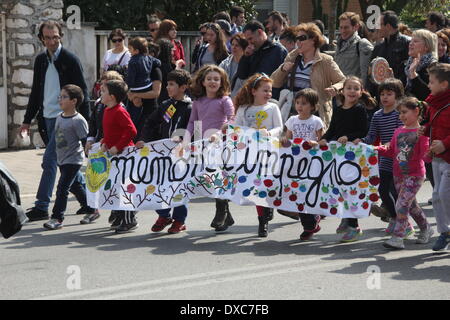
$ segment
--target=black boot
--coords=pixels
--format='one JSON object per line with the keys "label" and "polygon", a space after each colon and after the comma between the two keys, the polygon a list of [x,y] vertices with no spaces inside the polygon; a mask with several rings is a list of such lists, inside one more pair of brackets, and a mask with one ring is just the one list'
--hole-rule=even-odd
{"label": "black boot", "polygon": [[225,223],[225,222],[227,215],[226,206],[227,208],[227,200],[217,199],[216,200],[216,214],[210,225],[213,228],[217,228],[222,227]]}
{"label": "black boot", "polygon": [[266,217],[264,216],[258,216],[259,223],[258,234],[259,237],[267,237],[268,235],[268,222]]}
{"label": "black boot", "polygon": [[225,221],[223,225],[216,228],[215,227],[215,231],[219,232],[227,230],[229,226],[232,226],[235,222],[229,210],[228,202],[227,201],[226,208],[226,217]]}
{"label": "black boot", "polygon": [[265,207],[263,208],[264,212],[264,216],[266,217],[267,221],[269,221],[273,220],[274,214],[274,210],[273,208],[269,208]]}

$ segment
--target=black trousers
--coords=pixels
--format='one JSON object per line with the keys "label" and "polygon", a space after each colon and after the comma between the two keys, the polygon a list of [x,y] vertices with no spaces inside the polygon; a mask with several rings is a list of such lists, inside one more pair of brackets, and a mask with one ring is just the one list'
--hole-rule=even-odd
{"label": "black trousers", "polygon": [[393,176],[392,172],[383,170],[380,170],[380,180],[379,193],[382,201],[389,213],[392,218],[396,218],[395,204],[397,200],[398,196],[397,192],[395,188]]}

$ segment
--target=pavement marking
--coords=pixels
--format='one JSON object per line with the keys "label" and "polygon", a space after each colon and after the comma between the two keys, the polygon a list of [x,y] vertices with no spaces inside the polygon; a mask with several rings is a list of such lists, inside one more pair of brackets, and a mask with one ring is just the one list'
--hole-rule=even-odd
{"label": "pavement marking", "polygon": [[[342,265],[374,260],[376,255],[380,255],[380,250],[372,250],[363,252],[366,258],[351,259],[354,255],[353,251],[339,256],[339,259],[346,259],[340,262],[324,263],[323,260],[334,255],[315,257],[304,259],[285,261],[262,265],[250,266],[202,273],[164,279],[146,281],[124,285],[95,289],[79,291],[43,297],[33,298],[30,300],[52,300],[76,298],[85,299],[114,299],[122,297],[129,297],[144,294],[159,292],[163,290],[172,290],[207,285],[212,283],[227,282],[256,278],[273,275],[283,274],[291,272],[296,272],[326,267]],[[169,285],[174,282],[198,280],[204,278],[230,275],[234,273],[243,273],[246,272],[254,272],[249,274],[217,279],[206,279],[199,282],[185,284]],[[164,285],[156,289],[148,289],[124,293],[116,293],[120,291],[135,289],[142,287],[154,286],[155,285]],[[320,262],[312,265],[304,266],[305,263],[311,263],[313,262]],[[279,268],[278,270],[264,271],[264,269],[272,269]],[[87,298],[93,295],[97,295],[92,298]],[[101,295],[109,293],[111,295]]]}

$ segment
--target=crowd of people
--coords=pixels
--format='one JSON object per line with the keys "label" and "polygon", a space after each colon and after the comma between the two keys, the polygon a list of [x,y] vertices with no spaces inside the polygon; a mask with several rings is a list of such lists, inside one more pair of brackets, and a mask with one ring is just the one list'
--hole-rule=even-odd
{"label": "crowd of people", "polygon": [[[99,210],[88,207],[80,169],[85,156],[94,143],[100,143],[102,151],[117,155],[127,146],[134,145],[141,149],[148,142],[169,138],[188,144],[185,130],[195,138],[196,122],[202,122],[200,137],[213,141],[219,137],[215,134],[204,136],[209,132],[218,132],[233,124],[258,129],[261,135],[277,137],[282,140],[302,138],[314,146],[325,146],[328,142],[374,144],[379,153],[380,187],[381,206],[373,205],[370,212],[387,223],[385,248],[404,249],[404,240],[415,233],[410,216],[419,227],[416,244],[428,244],[434,232],[415,197],[427,176],[434,188],[432,202],[439,235],[433,246],[434,251],[446,250],[450,242],[450,101],[450,30],[446,16],[435,12],[429,14],[424,28],[410,32],[393,11],[384,11],[380,17],[380,30],[369,30],[355,12],[345,12],[339,18],[339,35],[335,44],[325,37],[323,23],[318,20],[291,26],[286,14],[272,11],[264,24],[256,20],[245,22],[245,10],[235,6],[230,13],[218,12],[210,21],[199,26],[200,36],[192,53],[192,76],[187,70],[185,51],[177,36],[176,21],[150,16],[148,22],[149,36],[130,39],[125,47],[126,34],[120,29],[112,30],[109,39],[113,47],[104,56],[99,84],[93,94],[97,100],[91,111],[87,102],[90,97],[84,80],[80,60],[62,46],[63,33],[60,25],[53,21],[44,22],[39,29],[39,37],[46,49],[36,59],[32,92],[21,130],[28,131],[32,120],[37,117],[40,132],[46,144],[42,167],[43,171],[34,207],[26,213],[30,221],[50,220],[43,225],[49,230],[62,229],[69,191],[75,195],[81,206],[77,213],[83,215],[82,224],[89,224],[99,218]],[[169,226],[168,233],[177,233],[186,230],[187,206],[157,211],[158,217],[151,230],[159,233]],[[279,211],[282,215],[301,221],[303,228],[300,239],[307,242],[320,230],[321,215]],[[130,232],[138,226],[136,212],[113,210],[109,219],[111,229],[118,233]],[[216,211],[210,226],[218,232],[224,231],[234,224],[228,201],[216,199]],[[341,242],[353,242],[360,239],[362,230],[357,219],[342,219],[336,232],[343,235]],[[258,236],[268,237],[268,224],[275,214],[272,208],[257,206]],[[371,62],[381,57],[388,61],[391,76],[380,83],[372,78]],[[58,167],[61,173],[57,188],[55,205],[49,218],[49,207]]]}

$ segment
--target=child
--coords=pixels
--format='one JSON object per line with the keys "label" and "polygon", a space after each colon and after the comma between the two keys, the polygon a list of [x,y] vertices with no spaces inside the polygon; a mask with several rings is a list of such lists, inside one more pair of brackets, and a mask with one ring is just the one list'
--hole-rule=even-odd
{"label": "child", "polygon": [[[106,82],[102,87],[102,103],[106,105],[103,116],[103,139],[101,139],[101,148],[103,152],[108,152],[112,155],[116,155],[122,152],[125,147],[134,145],[133,140],[137,132],[135,127],[129,115],[121,101],[126,98],[127,86],[124,81],[112,80]],[[113,227],[116,227],[116,233],[124,233],[135,229],[138,225],[135,216],[135,212],[131,211],[117,211],[119,218],[114,221]]]}
{"label": "child", "polygon": [[[380,103],[383,109],[375,113],[370,124],[369,132],[365,138],[353,140],[353,143],[357,144],[362,141],[367,144],[374,144],[379,137],[382,144],[388,143],[391,139],[395,130],[403,125],[399,118],[399,113],[396,109],[397,103],[404,95],[404,89],[401,81],[393,78],[389,78],[379,85]],[[371,210],[377,216],[389,218],[389,224],[386,230],[386,234],[392,234],[395,224],[396,215],[395,208],[395,202],[397,199],[397,193],[393,182],[392,167],[393,163],[392,159],[384,157],[380,157],[379,168],[380,179],[379,192],[383,203],[382,208],[374,205]],[[413,233],[414,229],[410,229],[408,233]]]}
{"label": "child", "polygon": [[[95,101],[94,107],[91,113],[91,117],[89,121],[89,131],[85,148],[85,152],[87,156],[93,144],[99,142],[103,137],[103,130],[102,126],[103,116],[106,105],[101,102],[101,97]],[[116,80],[123,81],[123,76],[116,71],[105,71],[100,79],[101,85],[105,85],[107,81]],[[110,224],[114,224],[114,220],[118,219],[117,211],[112,210],[110,216],[108,220]],[[92,222],[92,218],[95,218],[95,214],[94,216],[87,216],[83,218],[80,222],[82,224],[88,224]]]}
{"label": "child", "polygon": [[[287,129],[285,134],[285,138],[290,140],[300,138],[309,142],[313,146],[318,145],[318,141],[322,138],[324,125],[321,119],[313,114],[319,101],[319,97],[316,91],[308,88],[298,92],[295,97],[295,108],[298,114],[289,118],[285,125]],[[319,223],[321,219],[321,215],[299,213],[300,219],[304,229],[304,231],[300,236],[300,240],[305,241],[310,240],[314,234],[320,231]]]}
{"label": "child", "polygon": [[429,121],[425,126],[424,130],[426,135],[430,137],[431,141],[431,145],[430,150],[433,156],[432,163],[435,183],[433,194],[433,208],[435,215],[437,224],[437,228],[440,235],[433,247],[433,251],[442,251],[449,247],[450,239],[450,203],[449,199],[450,185],[450,88],[450,64],[437,64],[429,69],[429,87],[431,91],[430,95],[425,101],[430,104],[429,115]]}
{"label": "child", "polygon": [[[150,91],[152,84],[150,76],[152,68],[153,59],[148,56],[148,43],[146,39],[141,37],[137,37],[130,40],[128,44],[128,47],[132,57],[131,58],[128,65],[128,70],[126,82],[131,92],[137,92],[137,93]],[[132,100],[134,106],[139,107],[143,106],[142,98],[134,97]]]}
{"label": "child", "polygon": [[[325,146],[330,141],[336,141],[345,145],[348,141],[352,141],[356,139],[365,137],[368,129],[367,114],[364,106],[360,103],[360,99],[364,96],[370,96],[364,89],[362,80],[354,76],[350,76],[345,79],[342,91],[343,97],[343,105],[336,108],[333,113],[329,128],[322,138],[319,142],[320,146]],[[358,240],[362,232],[358,224],[358,220],[354,218],[344,218],[341,223],[336,232],[344,234],[340,242],[353,242]]]}
{"label": "child", "polygon": [[87,206],[86,194],[80,169],[83,163],[84,158],[83,149],[81,141],[86,139],[88,131],[88,125],[86,121],[77,111],[84,99],[82,89],[74,85],[67,85],[62,88],[59,100],[60,107],[63,112],[56,118],[55,131],[57,162],[60,170],[60,176],[57,188],[55,203],[53,209],[53,213],[50,220],[44,224],[45,228],[51,230],[61,229],[63,226],[64,214],[66,209],[69,190],[73,193],[78,201],[81,205],[83,210],[86,215],[96,215],[91,219],[94,220],[99,217],[98,211]]}
{"label": "child", "polygon": [[[261,135],[270,136],[280,136],[283,128],[283,124],[279,107],[274,103],[270,101],[272,94],[272,80],[267,76],[263,74],[255,74],[246,81],[241,89],[238,93],[235,98],[236,113],[235,124],[239,126],[245,126],[259,130]],[[257,210],[259,223],[258,234],[259,237],[267,237],[268,233],[268,223],[273,215],[273,209],[260,206],[256,206]]]}
{"label": "child", "polygon": [[[136,144],[137,148],[142,148],[145,142],[153,141],[178,137],[182,137],[184,134],[183,130],[187,127],[191,112],[192,106],[192,101],[185,93],[189,85],[190,80],[190,76],[188,72],[184,70],[174,70],[169,73],[167,77],[167,91],[170,98],[162,103],[162,105],[148,117],[139,140]],[[152,232],[160,232],[167,226],[171,224],[171,226],[168,230],[169,233],[174,234],[186,230],[185,222],[187,214],[187,207],[184,205],[173,208],[173,217],[170,213],[171,209],[156,210],[159,216],[156,222],[152,227]]]}
{"label": "child", "polygon": [[400,113],[400,118],[404,125],[403,127],[396,129],[389,145],[377,147],[380,155],[393,158],[394,162],[393,170],[394,176],[394,181],[398,194],[398,198],[396,202],[396,219],[394,231],[392,237],[383,244],[386,248],[399,249],[404,249],[404,239],[407,235],[408,228],[411,228],[409,220],[409,215],[411,215],[421,229],[416,243],[424,244],[428,243],[433,232],[424,213],[418,204],[416,199],[416,195],[424,181],[425,173],[424,159],[428,151],[429,145],[428,137],[424,136],[418,136],[419,127],[419,119],[423,109],[423,105],[416,98],[410,97],[404,99],[399,102],[398,109]]}
{"label": "child", "polygon": [[[193,103],[192,110],[187,128],[187,132],[197,140],[202,139],[209,138],[214,134],[221,129],[224,124],[230,122],[234,116],[234,108],[232,100],[229,96],[230,92],[230,86],[227,74],[222,68],[214,65],[206,65],[197,71],[190,87],[192,96],[196,99]],[[228,201],[226,200],[216,199],[216,214],[210,225],[218,231],[226,230],[230,226],[234,224],[234,221],[229,210]],[[191,141],[189,137],[185,137],[183,142]]]}

